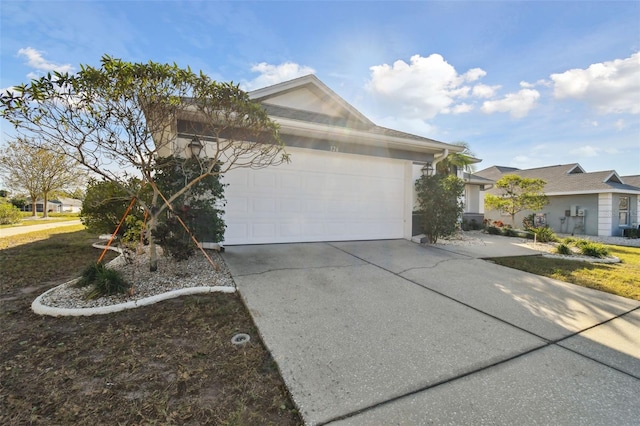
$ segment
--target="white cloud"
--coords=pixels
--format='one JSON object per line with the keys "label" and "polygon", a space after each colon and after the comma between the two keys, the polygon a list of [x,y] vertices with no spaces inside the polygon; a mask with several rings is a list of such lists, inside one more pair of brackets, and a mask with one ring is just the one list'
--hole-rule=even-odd
{"label": "white cloud", "polygon": [[464,103],[455,106],[451,109],[451,113],[456,114],[464,113],[469,112],[474,109],[474,106],[470,104]]}
{"label": "white cloud", "polygon": [[581,100],[592,106],[599,112],[604,114],[617,113],[625,113],[640,114],[640,55],[640,51],[627,58],[593,64],[586,69],[572,69],[559,74],[554,74],[550,76],[554,84],[554,96],[558,99],[565,99],[569,98]]}
{"label": "white cloud", "polygon": [[401,60],[395,61],[393,65],[383,64],[370,67],[371,77],[367,88],[377,97],[381,99],[381,104],[389,111],[394,111],[394,115],[402,114],[408,118],[413,118],[422,120],[432,118],[440,113],[462,112],[473,109],[464,104],[458,104],[457,100],[475,96],[470,86],[464,84],[475,81],[486,75],[485,71],[479,68],[474,68],[460,75],[440,54],[432,54],[426,58],[418,55],[411,56],[409,64]]}
{"label": "white cloud", "polygon": [[486,76],[486,72],[483,70],[479,68],[474,68],[472,69],[471,69],[466,73],[462,75],[462,77],[465,81],[472,82],[477,80],[482,77]]}
{"label": "white cloud", "polygon": [[569,153],[578,157],[596,157],[600,151],[600,149],[589,145],[586,145],[570,150]]}
{"label": "white cloud", "polygon": [[472,92],[473,96],[480,98],[490,98],[495,96],[497,90],[501,87],[500,85],[490,86],[483,84],[479,84],[474,86]]}
{"label": "white cloud", "polygon": [[44,59],[42,52],[30,47],[18,49],[17,55],[20,57],[25,57],[27,60],[27,65],[38,71],[38,72],[31,72],[28,74],[29,78],[38,78],[38,73],[56,71],[64,73],[73,71],[73,67],[69,64],[60,65]]}
{"label": "white cloud", "polygon": [[495,112],[509,112],[512,117],[517,118],[521,118],[527,115],[529,111],[535,107],[540,94],[537,90],[531,89],[522,89],[516,93],[507,94],[504,98],[497,100],[485,101],[480,109],[487,114],[491,114]]}
{"label": "white cloud", "polygon": [[626,124],[624,120],[622,119],[618,119],[614,124],[614,125],[618,131],[623,130],[626,126]]}
{"label": "white cloud", "polygon": [[252,66],[251,71],[254,72],[260,73],[260,75],[251,81],[244,81],[241,87],[245,90],[254,90],[260,88],[269,86],[310,74],[315,74],[315,70],[313,68],[306,66],[302,66],[296,63],[288,62],[278,65],[273,65],[263,62]]}

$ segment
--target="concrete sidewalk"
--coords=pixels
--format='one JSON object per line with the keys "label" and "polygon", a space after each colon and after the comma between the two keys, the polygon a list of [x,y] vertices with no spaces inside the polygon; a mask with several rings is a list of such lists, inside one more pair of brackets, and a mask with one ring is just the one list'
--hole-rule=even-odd
{"label": "concrete sidewalk", "polygon": [[351,425],[404,424],[636,424],[640,414],[637,398],[640,393],[640,303],[631,300],[497,266],[468,255],[396,240],[386,241],[295,244],[227,247],[224,257],[264,339],[279,366],[286,383],[307,424],[347,424]]}
{"label": "concrete sidewalk", "polygon": [[18,235],[45,230],[69,226],[80,225],[83,223],[79,220],[75,220],[69,221],[46,223],[43,219],[42,223],[35,225],[21,226],[8,228],[4,228],[0,229],[0,238],[8,237]]}

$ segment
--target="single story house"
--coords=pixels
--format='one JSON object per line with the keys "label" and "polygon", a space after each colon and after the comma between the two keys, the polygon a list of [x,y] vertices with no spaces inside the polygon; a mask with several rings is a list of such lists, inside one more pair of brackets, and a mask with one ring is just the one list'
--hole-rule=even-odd
{"label": "single story house", "polygon": [[[478,176],[496,181],[506,174],[514,174],[527,178],[539,178],[545,181],[544,192],[548,197],[550,203],[539,212],[525,211],[516,215],[516,226],[520,226],[524,217],[536,212],[540,224],[546,224],[557,233],[599,236],[624,236],[629,228],[637,228],[640,221],[640,176],[619,176],[614,170],[593,172],[587,172],[577,163],[520,170],[510,167],[495,166],[476,172]],[[486,210],[485,217],[492,220],[501,220],[508,224],[507,217],[496,211]],[[499,195],[500,191],[494,187],[487,192]]]}
{"label": "single story house", "polygon": [[[54,212],[59,213],[66,212],[79,213],[82,208],[82,201],[77,199],[70,198],[64,197],[58,197],[57,199],[49,200],[47,202],[47,206],[46,210],[49,212]],[[43,212],[45,208],[44,205],[44,200],[38,199],[36,202],[36,212]],[[30,198],[25,206],[25,211],[32,212],[32,203]]]}
{"label": "single story house", "polygon": [[[313,75],[309,75],[250,92],[250,97],[261,104],[272,120],[280,124],[279,133],[291,158],[291,163],[259,169],[239,168],[225,173],[226,222],[225,245],[353,240],[412,238],[412,214],[415,204],[414,183],[429,162],[433,166],[450,152],[460,152],[463,148],[427,138],[377,126]],[[178,118],[175,127],[177,135],[173,142],[184,149],[195,136],[184,129],[194,128]]]}

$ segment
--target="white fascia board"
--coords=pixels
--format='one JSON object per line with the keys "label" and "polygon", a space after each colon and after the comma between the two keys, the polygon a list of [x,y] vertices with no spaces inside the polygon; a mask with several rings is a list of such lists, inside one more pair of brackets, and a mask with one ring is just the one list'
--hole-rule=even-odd
{"label": "white fascia board", "polygon": [[545,193],[545,195],[550,196],[560,196],[579,195],[592,194],[594,195],[608,193],[633,194],[640,195],[640,191],[627,190],[615,189],[611,189],[609,190],[597,190],[571,191],[561,192]]}
{"label": "white fascia board", "polygon": [[280,126],[280,133],[297,136],[316,137],[320,139],[357,144],[382,147],[390,147],[417,152],[429,152],[436,153],[441,152],[445,149],[451,149],[452,145],[437,142],[431,143],[424,141],[407,139],[394,136],[370,133],[358,130],[350,129],[342,127],[330,126],[281,118],[273,118]]}

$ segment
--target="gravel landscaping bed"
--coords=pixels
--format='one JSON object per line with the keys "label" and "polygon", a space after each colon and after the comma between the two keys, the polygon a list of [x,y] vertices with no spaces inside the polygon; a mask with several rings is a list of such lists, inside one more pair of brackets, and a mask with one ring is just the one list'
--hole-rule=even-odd
{"label": "gravel landscaping bed", "polygon": [[[500,238],[507,238],[514,241],[518,241],[517,245],[523,246],[540,252],[545,257],[596,263],[619,263],[620,259],[614,256],[602,258],[581,255],[579,252],[571,255],[563,255],[556,253],[556,243],[548,243],[534,242],[533,240],[516,237],[496,236]],[[440,245],[447,246],[467,246],[486,245],[483,237],[485,234],[481,231],[464,231],[458,233],[451,237],[438,239],[436,246]],[[607,244],[625,245],[629,241],[632,247],[638,240],[631,240],[619,237],[608,237],[604,238],[590,237],[583,238],[596,242],[601,242]]]}
{"label": "gravel landscaping bed", "polygon": [[177,262],[172,258],[160,254],[158,258],[158,272],[149,272],[149,257],[146,251],[137,254],[129,261],[125,260],[125,256],[120,256],[107,265],[121,272],[125,280],[132,284],[132,291],[128,294],[121,294],[93,299],[87,299],[86,296],[92,287],[79,288],[74,286],[76,279],[54,288],[42,295],[40,299],[41,304],[48,307],[70,309],[104,307],[143,299],[177,290],[198,287],[211,287],[218,286],[235,288],[235,284],[221,256],[216,251],[206,250],[208,255],[216,266],[220,267],[218,272],[199,250],[187,260]]}

